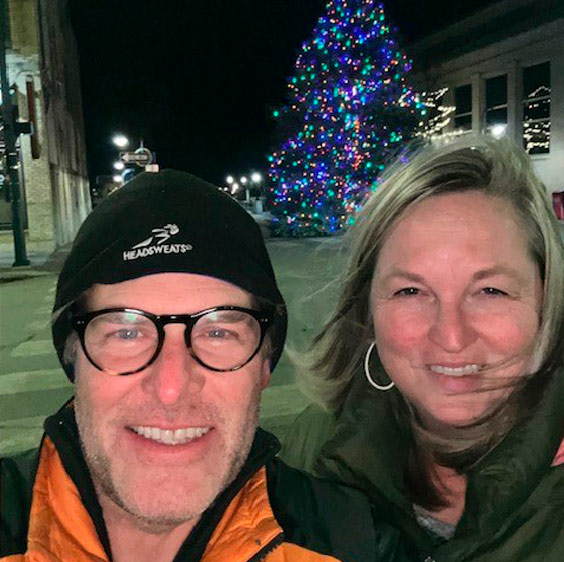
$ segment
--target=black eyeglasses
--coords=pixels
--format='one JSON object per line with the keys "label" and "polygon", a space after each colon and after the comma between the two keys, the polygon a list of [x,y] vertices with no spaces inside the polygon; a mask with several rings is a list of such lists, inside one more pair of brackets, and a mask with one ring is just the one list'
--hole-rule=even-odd
{"label": "black eyeglasses", "polygon": [[141,310],[126,308],[110,308],[73,316],[70,323],[78,334],[83,350],[90,363],[100,370],[113,375],[131,375],[144,369],[155,361],[163,346],[165,335],[164,327],[168,324],[182,324],[186,326],[184,334],[186,344],[191,354],[198,363],[213,371],[234,371],[246,365],[258,352],[264,340],[267,329],[272,322],[272,312],[263,312],[235,306],[221,306],[191,314],[167,315],[155,315]]}

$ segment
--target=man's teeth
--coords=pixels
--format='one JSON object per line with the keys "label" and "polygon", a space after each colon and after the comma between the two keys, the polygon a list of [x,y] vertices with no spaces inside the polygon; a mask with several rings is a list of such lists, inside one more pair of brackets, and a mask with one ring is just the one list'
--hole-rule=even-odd
{"label": "man's teeth", "polygon": [[175,445],[184,444],[196,438],[201,437],[209,431],[210,427],[192,427],[173,430],[165,429],[161,429],[156,427],[134,426],[130,428],[138,434],[146,438],[168,445]]}
{"label": "man's teeth", "polygon": [[439,374],[451,376],[464,376],[474,374],[478,372],[480,368],[478,364],[470,364],[465,366],[457,367],[450,367],[439,365],[432,365],[429,367],[432,372]]}

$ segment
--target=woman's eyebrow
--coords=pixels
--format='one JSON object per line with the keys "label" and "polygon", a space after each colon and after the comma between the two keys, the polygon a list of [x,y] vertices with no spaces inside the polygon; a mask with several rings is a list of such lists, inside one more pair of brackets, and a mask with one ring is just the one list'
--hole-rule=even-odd
{"label": "woman's eyebrow", "polygon": [[[477,272],[473,275],[473,280],[478,281],[486,279],[498,275],[505,275],[523,283],[524,277],[518,270],[506,265],[497,265],[492,267],[481,270]],[[380,280],[382,282],[386,282],[397,278],[418,283],[425,283],[425,277],[399,268],[394,268]]]}
{"label": "woman's eyebrow", "polygon": [[424,277],[418,274],[413,273],[399,268],[395,268],[381,279],[382,282],[386,282],[396,278],[399,278],[418,283],[424,283]]}
{"label": "woman's eyebrow", "polygon": [[478,281],[486,279],[494,276],[501,275],[505,275],[522,282],[524,281],[524,277],[518,270],[506,265],[498,265],[479,271],[474,274],[473,278]]}

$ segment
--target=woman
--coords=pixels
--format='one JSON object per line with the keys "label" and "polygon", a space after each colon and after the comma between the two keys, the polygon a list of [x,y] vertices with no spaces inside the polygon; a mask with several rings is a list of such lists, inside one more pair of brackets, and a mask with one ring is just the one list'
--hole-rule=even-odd
{"label": "woman", "polygon": [[558,450],[564,434],[564,371],[563,367],[564,259],[558,225],[547,202],[546,189],[533,174],[527,155],[505,143],[483,137],[423,150],[407,163],[397,164],[365,206],[350,236],[350,257],[336,311],[314,341],[312,369],[306,380],[308,392],[322,407],[310,407],[297,420],[286,439],[283,456],[288,463],[363,490],[374,503],[378,515],[400,528],[417,543],[422,561],[564,561],[564,464]]}

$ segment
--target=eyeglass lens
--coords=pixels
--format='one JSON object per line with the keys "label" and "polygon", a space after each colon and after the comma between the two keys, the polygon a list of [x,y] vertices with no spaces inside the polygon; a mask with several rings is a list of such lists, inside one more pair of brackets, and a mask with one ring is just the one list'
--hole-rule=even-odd
{"label": "eyeglass lens", "polygon": [[[128,373],[145,367],[152,359],[159,346],[159,331],[153,320],[141,314],[129,311],[112,311],[95,317],[88,323],[84,337],[84,342],[87,353],[96,365],[106,371],[115,374]],[[245,363],[256,351],[260,342],[261,330],[259,322],[251,315],[243,311],[221,310],[210,312],[199,317],[193,327],[190,335],[186,334],[187,344],[189,343],[193,354],[204,364],[212,369],[229,370]]]}

